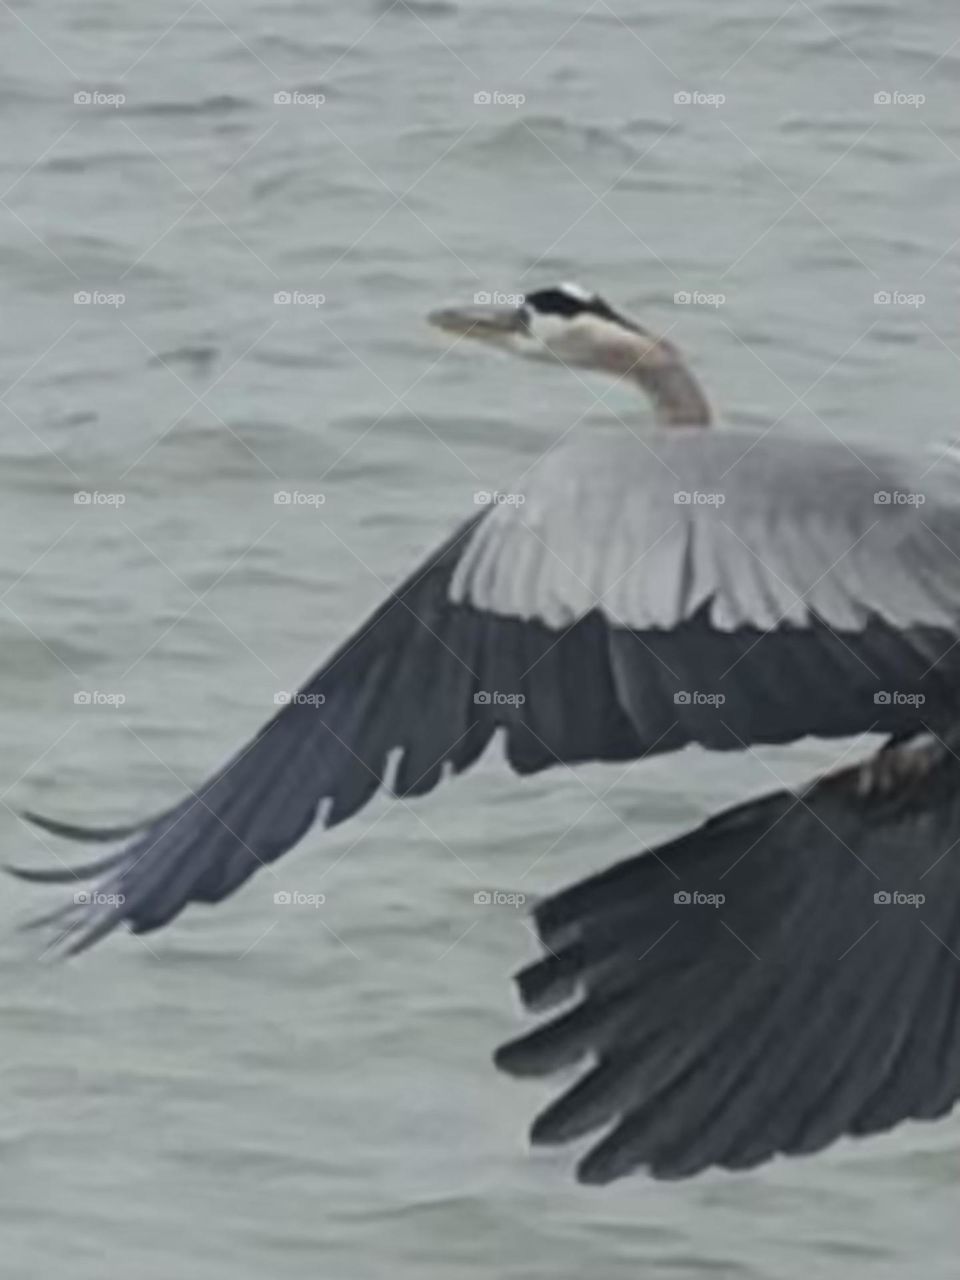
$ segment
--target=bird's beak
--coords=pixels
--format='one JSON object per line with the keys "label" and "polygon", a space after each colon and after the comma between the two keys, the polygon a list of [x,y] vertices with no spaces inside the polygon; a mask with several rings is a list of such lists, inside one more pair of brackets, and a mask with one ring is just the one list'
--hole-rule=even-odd
{"label": "bird's beak", "polygon": [[475,305],[449,307],[432,311],[427,317],[430,324],[449,333],[490,341],[504,340],[521,331],[524,326],[523,308],[480,303]]}

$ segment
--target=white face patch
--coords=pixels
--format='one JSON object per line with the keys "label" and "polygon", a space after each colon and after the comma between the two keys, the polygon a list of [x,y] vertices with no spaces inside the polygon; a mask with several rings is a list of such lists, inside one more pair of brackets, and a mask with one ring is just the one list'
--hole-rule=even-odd
{"label": "white face patch", "polygon": [[603,368],[608,365],[607,353],[614,349],[622,348],[627,332],[618,324],[589,312],[583,312],[570,316],[553,313],[541,313],[529,308],[528,334],[518,335],[514,350],[531,357],[556,359],[567,363]]}

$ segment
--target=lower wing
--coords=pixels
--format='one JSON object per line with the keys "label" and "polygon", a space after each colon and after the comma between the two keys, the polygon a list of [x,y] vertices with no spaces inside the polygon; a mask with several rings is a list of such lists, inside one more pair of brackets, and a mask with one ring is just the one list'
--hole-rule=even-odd
{"label": "lower wing", "polygon": [[779,792],[714,817],[697,830],[563,891],[539,905],[534,917],[545,956],[517,976],[522,1002],[535,1011],[574,1000],[548,1022],[497,1051],[496,1064],[511,1074],[539,1076],[592,1059],[588,1072],[536,1119],[530,1136],[535,1143],[556,1144],[605,1131],[577,1167],[580,1181],[602,1185],[642,1167],[661,1178],[683,1178],[715,1165],[742,1170],[774,1156],[816,1151],[840,1137],[885,1130],[905,1119],[942,1116],[960,1096],[960,759],[955,738],[893,748],[864,766],[827,777],[802,794]]}

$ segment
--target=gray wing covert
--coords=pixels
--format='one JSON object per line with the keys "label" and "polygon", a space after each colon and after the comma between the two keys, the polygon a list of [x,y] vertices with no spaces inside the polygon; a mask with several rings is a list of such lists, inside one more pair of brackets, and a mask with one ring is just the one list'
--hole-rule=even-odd
{"label": "gray wing covert", "polygon": [[[162,926],[191,901],[216,902],[296,844],[315,820],[330,826],[355,814],[384,784],[400,795],[420,795],[475,761],[499,729],[511,767],[524,774],[559,763],[634,758],[696,742],[716,749],[864,731],[911,732],[952,701],[957,683],[960,535],[952,459],[919,482],[908,464],[871,453],[862,463],[844,448],[779,437],[678,429],[643,437],[592,435],[547,456],[531,473],[519,503],[495,506],[465,525],[432,555],[227,764],[169,811],[122,832],[39,821],[64,836],[129,838],[120,852],[74,871],[58,868],[21,873],[36,880],[94,882],[98,897],[73,902],[50,918],[67,930],[68,949],[80,949],[124,921],[137,932]],[[874,501],[876,491],[911,491],[924,491],[925,505]]]}

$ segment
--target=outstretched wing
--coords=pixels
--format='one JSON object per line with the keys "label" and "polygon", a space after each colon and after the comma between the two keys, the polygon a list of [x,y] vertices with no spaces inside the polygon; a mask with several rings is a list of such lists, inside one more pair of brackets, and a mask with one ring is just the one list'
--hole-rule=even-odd
{"label": "outstretched wing", "polygon": [[539,1010],[573,998],[577,1001],[551,1021],[497,1051],[497,1065],[515,1075],[542,1075],[591,1057],[588,1072],[536,1119],[531,1136],[535,1143],[556,1144],[606,1130],[578,1166],[579,1180],[602,1185],[643,1166],[660,1178],[684,1178],[708,1167],[747,1168],[775,1155],[813,1152],[840,1137],[888,1129],[906,1118],[935,1118],[950,1109],[960,1095],[960,761],[956,731],[947,746],[925,747],[897,778],[911,747],[897,748],[901,761],[885,784],[865,792],[863,768],[826,778],[802,796],[781,792],[721,814],[690,834],[593,877],[543,902],[534,915],[546,955],[517,978],[525,1005]]}
{"label": "outstretched wing", "polygon": [[[463,527],[409,579],[252,740],[193,795],[130,833],[41,822],[65,835],[131,836],[125,849],[76,872],[95,881],[96,894],[53,917],[70,929],[69,950],[82,948],[124,920],[137,932],[160,927],[191,901],[216,902],[296,843],[316,818],[329,827],[356,812],[382,784],[405,796],[421,794],[475,761],[499,727],[511,767],[524,774],[561,762],[634,758],[695,742],[717,748],[865,731],[910,732],[925,720],[923,699],[940,710],[958,687],[960,544],[955,462],[938,467],[922,485],[924,503],[875,502],[875,485],[906,494],[921,490],[911,464],[872,454],[861,463],[845,450],[780,438],[676,429],[644,438],[596,436],[546,458],[511,503],[497,503]],[[67,882],[74,874],[61,868],[28,875]]]}

